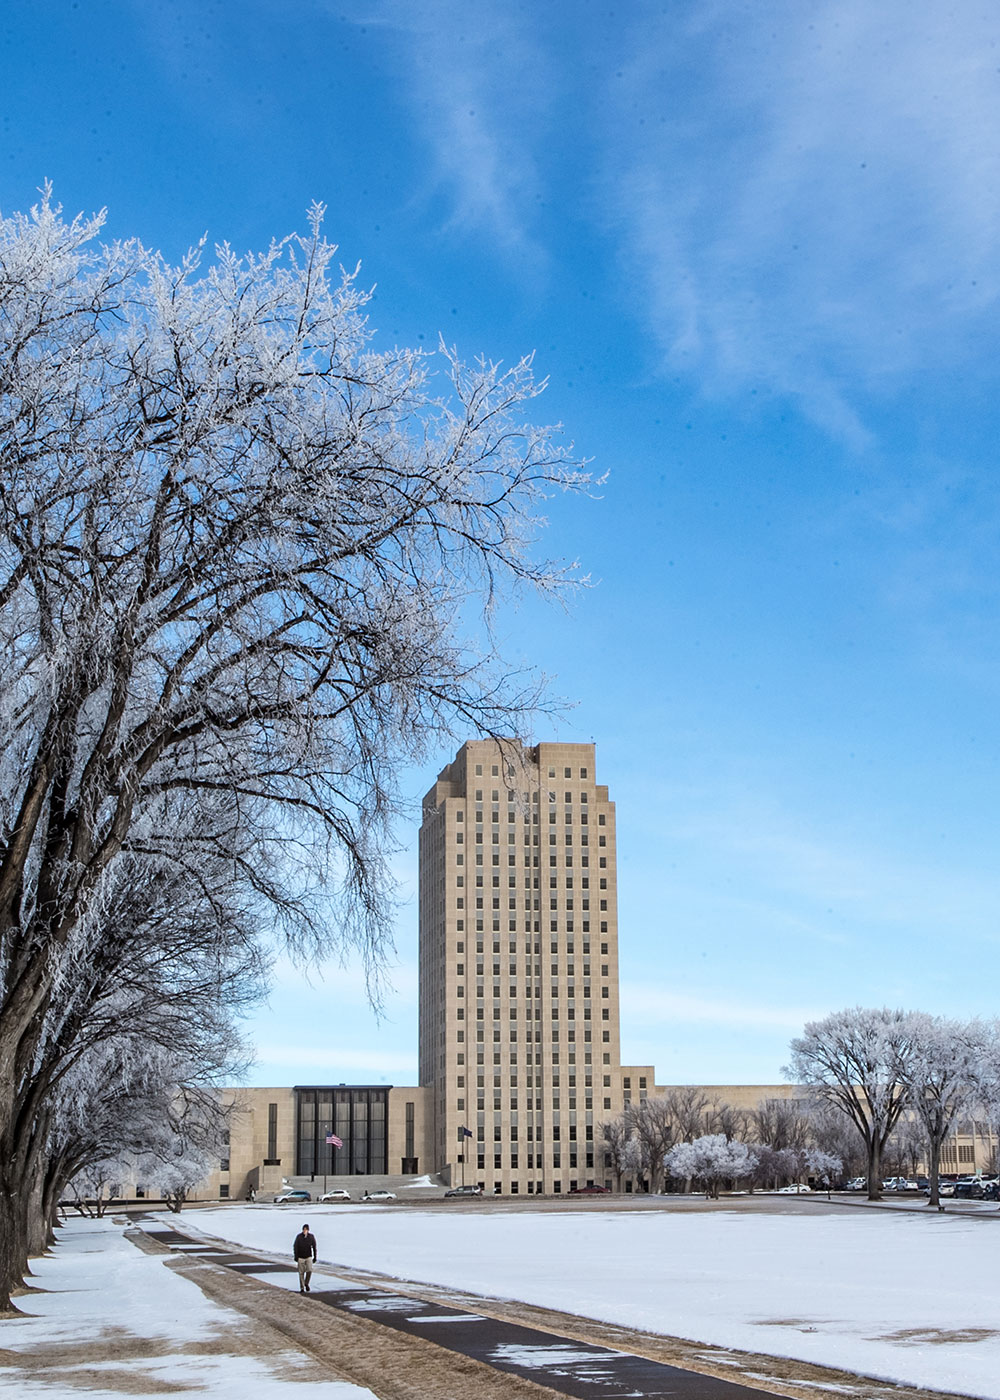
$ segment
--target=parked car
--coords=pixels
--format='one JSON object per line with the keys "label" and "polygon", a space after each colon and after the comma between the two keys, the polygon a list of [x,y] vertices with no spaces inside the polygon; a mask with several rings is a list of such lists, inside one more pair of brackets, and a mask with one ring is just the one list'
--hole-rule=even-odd
{"label": "parked car", "polygon": [[333,1189],[320,1196],[320,1202],[328,1202],[349,1201],[352,1199],[350,1193],[345,1189]]}
{"label": "parked car", "polygon": [[483,1193],[483,1188],[477,1184],[460,1185],[455,1188],[448,1190],[444,1193],[444,1198],[450,1198],[481,1197]]}
{"label": "parked car", "polygon": [[312,1197],[309,1191],[302,1189],[291,1189],[274,1196],[273,1203],[277,1204],[298,1203],[308,1203],[312,1201]]}
{"label": "parked car", "polygon": [[857,1177],[848,1181],[844,1189],[848,1191],[861,1191],[867,1189],[867,1179],[864,1177]]}
{"label": "parked car", "polygon": [[955,1198],[976,1199],[992,1198],[987,1196],[987,1192],[990,1187],[995,1188],[996,1183],[995,1178],[987,1178],[973,1177],[961,1179],[955,1183],[953,1194]]}
{"label": "parked car", "polygon": [[939,1183],[939,1195],[943,1197],[952,1197],[955,1192],[956,1183],[955,1179],[942,1179]]}
{"label": "parked car", "polygon": [[395,1193],[385,1190],[377,1190],[373,1192],[365,1191],[360,1199],[362,1203],[369,1202],[395,1201],[396,1197]]}
{"label": "parked car", "polygon": [[801,1183],[793,1183],[779,1189],[779,1194],[809,1194],[811,1189],[807,1184]]}
{"label": "parked car", "polygon": [[596,1195],[611,1194],[609,1188],[599,1185],[587,1185],[582,1187],[575,1187],[570,1189],[568,1194],[573,1195]]}

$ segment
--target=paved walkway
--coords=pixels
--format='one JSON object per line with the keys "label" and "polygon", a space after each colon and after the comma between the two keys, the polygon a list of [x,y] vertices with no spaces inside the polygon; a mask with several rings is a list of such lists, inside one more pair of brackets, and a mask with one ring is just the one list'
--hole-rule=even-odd
{"label": "paved walkway", "polygon": [[[538,1330],[431,1303],[385,1288],[363,1287],[329,1274],[314,1272],[310,1301],[378,1322],[397,1331],[423,1337],[448,1350],[537,1383],[576,1400],[711,1400],[778,1400],[773,1393]],[[245,1251],[229,1251],[158,1223],[141,1223],[144,1232],[173,1251],[208,1259],[230,1269],[279,1287],[298,1291],[298,1275],[291,1265],[275,1263]]]}

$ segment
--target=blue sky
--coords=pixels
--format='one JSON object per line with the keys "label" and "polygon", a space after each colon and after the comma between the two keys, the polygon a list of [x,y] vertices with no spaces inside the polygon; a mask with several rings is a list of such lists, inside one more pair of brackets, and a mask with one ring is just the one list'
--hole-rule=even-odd
{"label": "blue sky", "polygon": [[[550,386],[539,406],[608,477],[598,500],[553,500],[545,551],[580,560],[595,582],[565,611],[526,601],[499,619],[512,658],[540,666],[573,709],[536,736],[597,741],[600,774],[618,803],[623,1057],[656,1064],[660,1082],[774,1082],[802,1019],[850,1004],[901,1004],[961,1015],[997,1011],[1000,604],[997,470],[1000,252],[1000,16],[991,6],[707,1],[654,4],[381,3],[7,0],[0,60],[0,207],[26,208],[46,177],[69,212],[108,206],[110,232],[137,235],[176,258],[203,234],[250,248],[302,224],[311,199],[328,204],[327,231],[375,290],[371,321],[383,339],[433,345],[441,333],[465,352],[510,360],[531,349]],[[450,752],[443,743],[424,770],[401,775],[415,814],[399,828],[401,897],[395,989],[381,1025],[364,1008],[358,969],[280,967],[270,1007],[254,1021],[259,1083],[415,1080],[416,1068],[415,805]]]}

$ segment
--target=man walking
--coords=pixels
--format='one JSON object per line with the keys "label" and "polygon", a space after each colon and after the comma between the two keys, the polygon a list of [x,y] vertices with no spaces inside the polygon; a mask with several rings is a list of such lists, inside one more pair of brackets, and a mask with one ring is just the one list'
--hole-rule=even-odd
{"label": "man walking", "polygon": [[296,1236],[293,1247],[293,1254],[298,1270],[299,1275],[300,1293],[310,1293],[310,1283],[313,1264],[317,1256],[317,1249],[315,1236],[310,1232],[309,1224],[304,1224],[300,1233]]}

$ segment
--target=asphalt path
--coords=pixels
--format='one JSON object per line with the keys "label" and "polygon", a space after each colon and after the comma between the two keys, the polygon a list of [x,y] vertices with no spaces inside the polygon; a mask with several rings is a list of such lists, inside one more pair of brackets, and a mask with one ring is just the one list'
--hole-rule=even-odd
{"label": "asphalt path", "polygon": [[[314,1272],[308,1301],[355,1316],[361,1316],[399,1332],[420,1337],[450,1351],[549,1388],[574,1400],[721,1400],[779,1400],[775,1393],[544,1331],[419,1299],[387,1288],[363,1287],[330,1274]],[[298,1285],[296,1269],[243,1250],[229,1251],[168,1226],[141,1222],[144,1233],[176,1253],[208,1260],[238,1273],[280,1286]]]}

